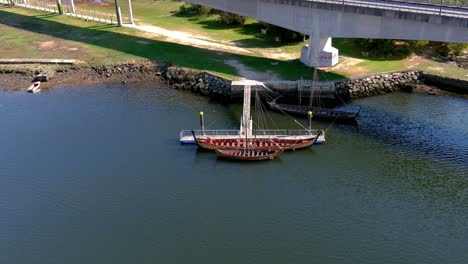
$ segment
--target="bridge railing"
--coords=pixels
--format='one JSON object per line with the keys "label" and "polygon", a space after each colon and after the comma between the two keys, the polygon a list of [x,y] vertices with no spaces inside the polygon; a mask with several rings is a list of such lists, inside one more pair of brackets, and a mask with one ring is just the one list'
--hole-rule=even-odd
{"label": "bridge railing", "polygon": [[347,6],[352,6],[383,9],[389,10],[404,11],[414,13],[422,13],[426,14],[439,15],[468,18],[468,0],[305,0],[312,2],[317,2]]}
{"label": "bridge railing", "polygon": [[449,7],[464,7],[468,8],[468,0],[384,0],[382,1],[392,2],[396,2],[407,3],[432,5],[436,6]]}

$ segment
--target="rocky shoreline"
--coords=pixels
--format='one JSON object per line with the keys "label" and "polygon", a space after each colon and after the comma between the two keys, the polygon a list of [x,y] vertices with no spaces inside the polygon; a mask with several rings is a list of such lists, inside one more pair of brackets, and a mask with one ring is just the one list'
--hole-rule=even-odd
{"label": "rocky shoreline", "polygon": [[416,84],[420,84],[420,80],[421,72],[407,70],[403,71],[376,74],[354,78],[344,79],[335,81],[336,92],[341,95],[341,97],[348,99],[354,99],[376,95],[381,94],[390,93],[401,90],[410,91],[413,89]]}
{"label": "rocky shoreline", "polygon": [[67,66],[55,65],[22,65],[8,66],[8,68],[0,68],[0,91],[21,91],[26,89],[30,85],[32,81],[40,79],[42,81],[41,88],[46,89],[67,85],[75,85],[105,83],[122,83],[124,84],[142,82],[149,82],[163,84],[161,77],[156,75],[159,68],[154,64],[147,62],[142,63],[129,63],[111,66],[103,66],[97,67],[82,65]]}
{"label": "rocky shoreline", "polygon": [[231,94],[231,80],[206,72],[201,72],[189,71],[176,67],[168,67],[160,69],[159,73],[164,81],[169,85],[175,89],[191,91],[198,94],[207,95],[220,99],[230,98]]}
{"label": "rocky shoreline", "polygon": [[[0,68],[0,90],[7,91],[20,91],[29,86],[32,80],[40,78],[44,82],[42,87],[46,89],[58,86],[67,85],[101,83],[120,83],[127,84],[141,82],[149,82],[159,84],[165,84],[175,89],[183,90],[221,100],[230,99],[231,95],[231,80],[207,72],[193,71],[165,64],[158,64],[148,61],[134,62],[116,65],[95,67],[91,66],[55,66],[39,67],[35,65]],[[376,74],[354,78],[344,79],[334,81],[335,90],[341,99],[348,100],[403,90],[408,91],[417,90],[432,94],[460,94],[466,97],[467,93],[468,81],[457,80],[431,75],[416,71],[405,70],[404,71]],[[443,85],[447,92],[436,88]]]}

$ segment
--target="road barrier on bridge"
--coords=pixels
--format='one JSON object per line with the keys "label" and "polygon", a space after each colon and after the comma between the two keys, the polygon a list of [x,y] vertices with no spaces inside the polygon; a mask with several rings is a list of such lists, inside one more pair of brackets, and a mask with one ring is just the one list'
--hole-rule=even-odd
{"label": "road barrier on bridge", "polygon": [[393,2],[397,2],[413,4],[422,4],[438,6],[447,7],[464,7],[468,8],[468,0],[384,0],[382,1]]}
{"label": "road barrier on bridge", "polygon": [[415,13],[420,13],[444,16],[455,17],[468,18],[468,0],[305,0],[311,2],[340,5],[343,6],[351,6],[373,8],[391,10]]}

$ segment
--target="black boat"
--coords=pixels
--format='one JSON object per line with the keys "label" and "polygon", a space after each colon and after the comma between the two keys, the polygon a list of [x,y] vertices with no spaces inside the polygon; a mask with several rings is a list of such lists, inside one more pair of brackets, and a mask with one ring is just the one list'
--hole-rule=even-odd
{"label": "black boat", "polygon": [[356,119],[360,113],[361,107],[356,111],[352,111],[354,112],[327,108],[317,107],[311,107],[302,105],[280,104],[276,103],[276,101],[268,102],[270,109],[291,114],[303,116],[307,116],[309,111],[312,111],[314,119],[325,120],[329,120],[339,122],[356,122]]}

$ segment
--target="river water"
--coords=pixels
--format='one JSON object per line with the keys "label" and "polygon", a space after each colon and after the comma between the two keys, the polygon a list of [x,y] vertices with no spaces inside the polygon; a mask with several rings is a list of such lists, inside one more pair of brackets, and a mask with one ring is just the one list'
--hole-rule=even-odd
{"label": "river water", "polygon": [[[68,263],[321,263],[466,263],[468,254],[468,100],[454,97],[398,93],[357,100],[362,109],[359,126],[333,125],[327,132],[327,142],[305,150],[285,153],[279,160],[247,164],[218,160],[214,153],[198,151],[195,146],[184,146],[177,143],[180,129],[198,128],[198,111],[203,110],[210,128],[233,128],[238,126],[239,106],[226,106],[195,95],[162,87],[101,85],[81,87],[63,87],[33,95],[20,92],[0,92],[0,263]],[[277,124],[297,128],[288,118],[272,113]],[[328,128],[328,123],[315,123],[316,127]]]}

